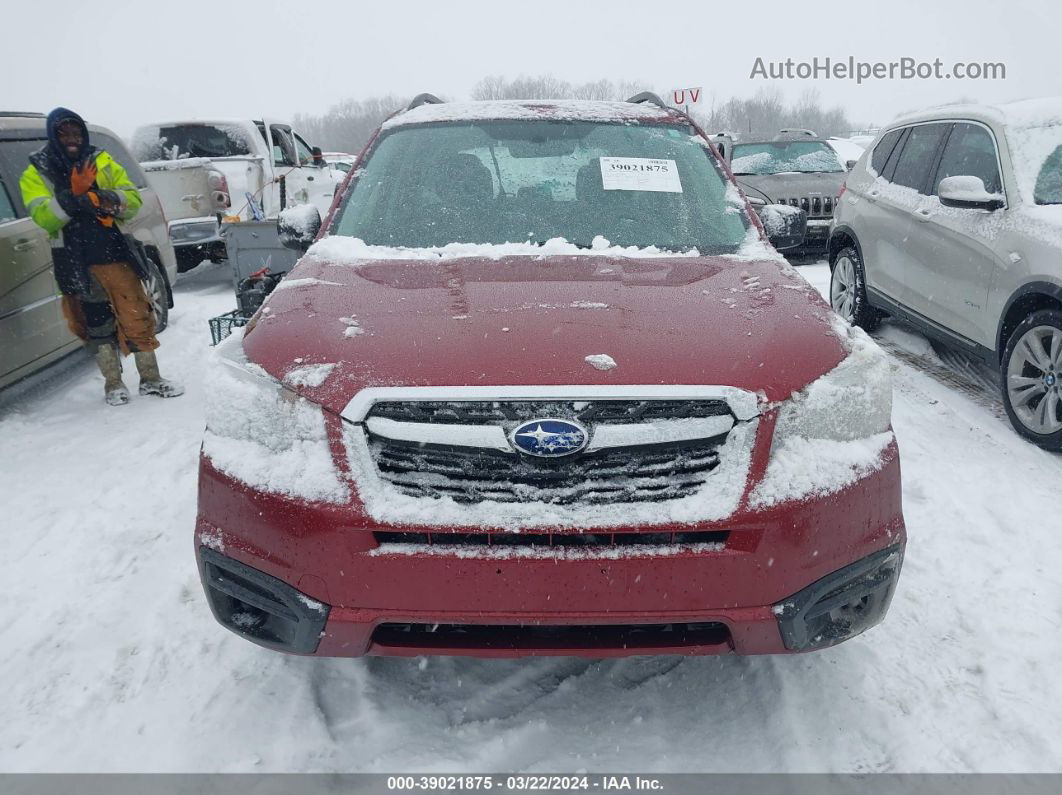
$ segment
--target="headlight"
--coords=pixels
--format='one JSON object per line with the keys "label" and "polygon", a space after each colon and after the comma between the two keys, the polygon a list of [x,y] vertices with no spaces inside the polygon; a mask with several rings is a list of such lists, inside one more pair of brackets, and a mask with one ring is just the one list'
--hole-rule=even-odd
{"label": "headlight", "polygon": [[888,360],[862,330],[845,327],[836,331],[844,332],[850,351],[849,355],[832,370],[783,403],[777,420],[774,440],[775,446],[791,437],[845,441],[863,439],[888,431],[891,420],[892,397],[891,376]]}
{"label": "headlight", "polygon": [[246,360],[242,344],[242,330],[238,329],[215,350],[207,383],[206,418],[203,452],[219,470],[256,489],[311,500],[341,502],[347,500],[348,490],[336,470],[329,447],[322,408],[290,390],[257,365]]}
{"label": "headlight", "polygon": [[779,409],[768,467],[763,479],[754,489],[749,500],[751,507],[765,507],[782,502],[823,495],[838,491],[881,467],[894,436],[890,430],[892,397],[890,367],[884,355],[862,330],[852,328],[836,317],[834,330],[844,341],[850,354],[835,368],[783,402]]}

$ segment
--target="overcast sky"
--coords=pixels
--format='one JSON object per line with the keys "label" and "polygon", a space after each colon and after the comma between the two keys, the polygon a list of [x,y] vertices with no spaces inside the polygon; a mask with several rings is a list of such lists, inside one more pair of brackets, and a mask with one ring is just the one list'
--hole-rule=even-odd
{"label": "overcast sky", "polygon": [[[452,99],[465,98],[480,77],[550,74],[570,82],[638,80],[651,89],[703,85],[707,101],[753,95],[760,87],[777,86],[790,100],[814,86],[826,106],[843,105],[853,121],[883,123],[900,111],[965,98],[986,102],[1062,93],[1062,69],[1058,66],[1062,5],[1054,0],[891,1],[886,3],[755,0],[751,2],[605,2],[537,0],[526,2],[427,2],[327,0],[172,2],[113,0],[101,2],[7,0],[0,11],[5,32],[0,110],[45,110],[64,104],[126,136],[140,123],[170,119],[268,116],[286,119],[298,112],[321,113],[338,100],[391,93],[405,97],[427,90]],[[954,80],[875,81],[799,80],[772,82],[749,78],[756,59],[805,61],[814,57],[888,62],[906,56],[925,61],[1004,62],[1007,79],[990,81]]]}

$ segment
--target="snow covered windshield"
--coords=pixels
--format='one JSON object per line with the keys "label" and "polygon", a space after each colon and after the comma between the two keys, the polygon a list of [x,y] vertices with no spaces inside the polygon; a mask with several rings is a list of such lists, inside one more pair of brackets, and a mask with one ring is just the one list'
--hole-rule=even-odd
{"label": "snow covered windshield", "polygon": [[331,234],[359,238],[369,244],[413,248],[439,247],[452,243],[492,244],[538,242],[559,238],[586,249],[599,236],[614,245],[726,254],[736,251],[746,236],[747,219],[743,211],[727,200],[727,184],[707,149],[690,136],[688,128],[571,121],[511,120],[503,121],[417,125],[385,133],[370,156],[332,227]]}
{"label": "snow covered windshield", "polygon": [[210,124],[182,124],[176,125],[142,127],[134,133],[132,143],[135,155],[140,162],[194,158],[213,158],[251,155],[251,148],[242,130],[234,125]]}
{"label": "snow covered windshield", "polygon": [[734,145],[731,166],[735,175],[750,175],[761,176],[786,172],[813,173],[832,172],[841,172],[845,170],[839,160],[835,151],[825,143],[816,141],[777,141]]}
{"label": "snow covered windshield", "polygon": [[1026,201],[1031,194],[1033,203],[1040,205],[1062,205],[1062,124],[1041,125],[1012,129],[1010,136],[1012,144],[1016,178]]}

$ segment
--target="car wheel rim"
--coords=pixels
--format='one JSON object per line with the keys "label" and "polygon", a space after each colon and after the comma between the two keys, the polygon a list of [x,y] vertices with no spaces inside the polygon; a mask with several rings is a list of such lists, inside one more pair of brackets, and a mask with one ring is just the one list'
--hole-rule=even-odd
{"label": "car wheel rim", "polygon": [[152,308],[156,318],[161,317],[161,313],[163,308],[164,292],[164,287],[157,276],[153,273],[149,275],[148,284],[148,293]]}
{"label": "car wheel rim", "polygon": [[1052,326],[1037,326],[1024,333],[1013,348],[1008,365],[1006,386],[1011,407],[1015,415],[1023,425],[1034,433],[1048,435],[1062,430],[1062,331]]}
{"label": "car wheel rim", "polygon": [[831,304],[834,310],[849,322],[853,321],[856,302],[856,284],[854,264],[849,257],[845,256],[838,259],[835,265],[831,285]]}

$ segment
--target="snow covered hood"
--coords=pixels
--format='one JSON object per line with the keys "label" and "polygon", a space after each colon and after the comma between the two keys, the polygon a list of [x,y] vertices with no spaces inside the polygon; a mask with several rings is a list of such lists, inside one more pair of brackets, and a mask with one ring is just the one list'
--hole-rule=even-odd
{"label": "snow covered hood", "polygon": [[[795,271],[778,261],[747,261],[732,257],[571,255],[387,259],[322,257],[337,248],[313,248],[264,304],[260,319],[243,342],[248,358],[311,399],[338,413],[363,388],[385,386],[725,385],[765,394],[770,401],[785,399],[834,367],[846,353],[830,323],[831,310]],[[598,367],[602,355],[612,358],[616,366]]]}
{"label": "snow covered hood", "polygon": [[667,122],[689,124],[688,120],[679,113],[647,103],[638,103],[603,101],[551,100],[547,101],[482,101],[427,104],[397,114],[382,124],[383,131],[395,127],[416,124],[440,122],[532,119],[603,122],[660,123]]}
{"label": "snow covered hood", "polygon": [[837,196],[848,172],[824,173],[811,173],[785,172],[771,175],[739,175],[734,178],[744,187],[750,187],[762,193],[773,201],[783,197],[803,197],[819,194],[825,197],[833,198]]}

